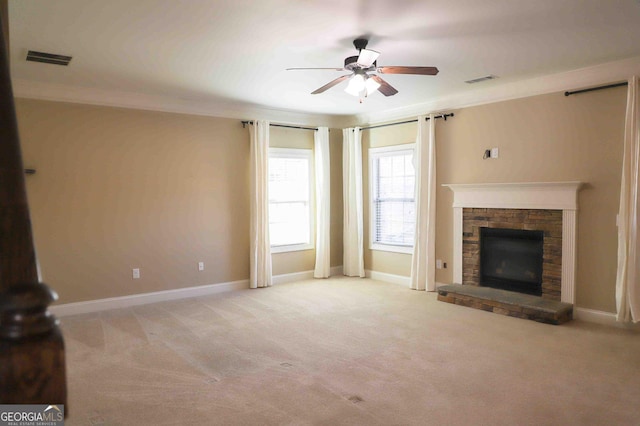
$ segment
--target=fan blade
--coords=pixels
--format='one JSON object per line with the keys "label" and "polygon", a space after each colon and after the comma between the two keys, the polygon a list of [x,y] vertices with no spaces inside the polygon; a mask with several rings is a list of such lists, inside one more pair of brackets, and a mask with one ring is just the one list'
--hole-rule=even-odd
{"label": "fan blade", "polygon": [[438,74],[439,70],[435,67],[423,67],[401,66],[385,66],[377,68],[377,72],[384,74],[403,74],[426,75],[434,75]]}
{"label": "fan blade", "polygon": [[323,86],[312,92],[311,94],[318,94],[323,92],[329,89],[352,76],[350,75],[344,75],[335,79]]}
{"label": "fan blade", "polygon": [[392,96],[399,92],[380,77],[376,75],[370,75],[370,78],[374,79],[376,82],[380,84],[380,86],[378,89],[383,95],[388,96]]}
{"label": "fan blade", "polygon": [[287,71],[292,70],[329,70],[342,71],[345,69],[343,68],[288,68],[286,69]]}
{"label": "fan blade", "polygon": [[367,68],[371,66],[377,59],[380,53],[376,51],[367,49],[362,49],[357,60],[357,64],[363,68]]}

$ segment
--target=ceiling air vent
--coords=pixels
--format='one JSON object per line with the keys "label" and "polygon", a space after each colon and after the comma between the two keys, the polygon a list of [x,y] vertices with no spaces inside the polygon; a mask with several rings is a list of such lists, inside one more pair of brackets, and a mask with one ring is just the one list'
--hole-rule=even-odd
{"label": "ceiling air vent", "polygon": [[29,50],[27,54],[26,60],[29,61],[39,62],[59,65],[66,66],[71,62],[72,57],[63,55],[41,52]]}
{"label": "ceiling air vent", "polygon": [[497,76],[493,75],[486,75],[488,76],[481,77],[474,79],[465,81],[465,83],[469,84],[473,84],[489,80],[492,80],[498,78]]}

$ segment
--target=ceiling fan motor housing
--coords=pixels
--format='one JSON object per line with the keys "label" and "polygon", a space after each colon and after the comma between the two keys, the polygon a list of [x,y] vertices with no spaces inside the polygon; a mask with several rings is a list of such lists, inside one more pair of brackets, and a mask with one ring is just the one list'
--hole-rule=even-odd
{"label": "ceiling fan motor housing", "polygon": [[361,70],[368,71],[375,70],[376,66],[377,66],[375,61],[372,65],[372,66],[365,69],[357,63],[359,56],[350,56],[352,57],[347,57],[344,61],[344,69],[347,70],[352,71]]}
{"label": "ceiling fan motor housing", "polygon": [[358,63],[357,65],[358,56],[350,56],[352,57],[347,57],[344,61],[344,69],[347,70],[352,71],[359,68]]}

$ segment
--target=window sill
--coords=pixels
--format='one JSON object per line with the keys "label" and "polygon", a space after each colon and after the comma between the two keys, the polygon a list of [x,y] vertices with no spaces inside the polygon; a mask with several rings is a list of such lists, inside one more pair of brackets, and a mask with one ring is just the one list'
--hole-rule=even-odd
{"label": "window sill", "polygon": [[399,246],[383,244],[371,244],[370,247],[371,250],[391,252],[406,254],[412,255],[413,251],[413,246]]}
{"label": "window sill", "polygon": [[313,244],[295,244],[297,245],[274,246],[271,247],[271,254],[280,253],[300,251],[311,250],[315,248]]}

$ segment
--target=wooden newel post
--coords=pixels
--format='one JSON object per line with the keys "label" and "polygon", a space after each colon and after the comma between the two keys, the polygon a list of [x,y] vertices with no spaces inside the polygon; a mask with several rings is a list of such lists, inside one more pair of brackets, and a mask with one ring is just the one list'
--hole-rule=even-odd
{"label": "wooden newel post", "polygon": [[[57,295],[39,280],[24,178],[18,133],[9,69],[8,51],[4,31],[0,31],[0,404],[66,404],[66,386],[64,344],[57,320],[47,311],[48,305],[57,299]],[[7,13],[5,7],[0,13]]]}

